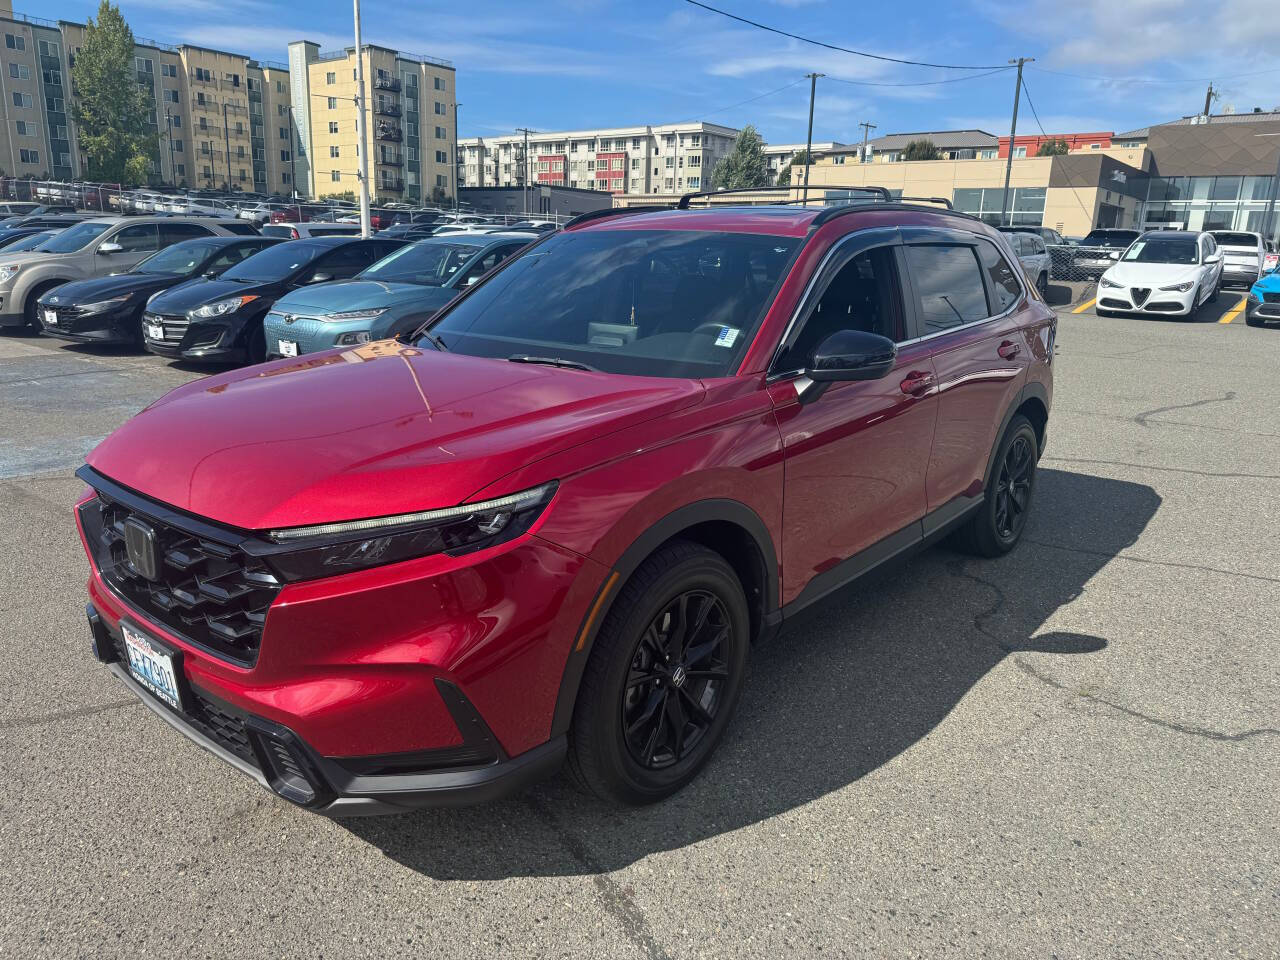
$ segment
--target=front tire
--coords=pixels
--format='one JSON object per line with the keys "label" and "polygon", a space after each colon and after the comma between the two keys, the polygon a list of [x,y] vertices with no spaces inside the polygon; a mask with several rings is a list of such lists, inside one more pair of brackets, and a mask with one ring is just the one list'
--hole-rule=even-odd
{"label": "front tire", "polygon": [[568,771],[581,788],[605,800],[634,805],[656,802],[678,791],[696,776],[712,755],[740,698],[747,666],[750,624],[745,594],[736,574],[722,556],[696,543],[676,540],[660,549],[637,569],[617,596],[591,649],[575,707],[569,738]]}
{"label": "front tire", "polygon": [[986,557],[997,557],[1009,552],[1018,543],[1034,498],[1036,469],[1039,456],[1037,435],[1030,421],[1022,415],[1014,415],[997,450],[988,486],[981,507],[957,533],[955,539],[956,546],[965,551]]}

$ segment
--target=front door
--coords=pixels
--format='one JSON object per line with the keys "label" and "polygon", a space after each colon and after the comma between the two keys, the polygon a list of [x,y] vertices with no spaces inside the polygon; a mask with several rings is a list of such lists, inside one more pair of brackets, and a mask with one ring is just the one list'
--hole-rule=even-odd
{"label": "front door", "polygon": [[[906,342],[914,336],[915,322],[902,286],[906,277],[897,229],[877,229],[851,234],[823,267],[773,365],[772,392],[784,449],[783,602],[807,603],[850,579],[868,566],[919,539],[919,521],[926,510],[925,479],[936,414],[932,367],[926,346]],[[879,333],[901,344],[895,368],[880,380],[834,383],[813,400],[816,386],[799,374],[828,335],[844,328]]]}

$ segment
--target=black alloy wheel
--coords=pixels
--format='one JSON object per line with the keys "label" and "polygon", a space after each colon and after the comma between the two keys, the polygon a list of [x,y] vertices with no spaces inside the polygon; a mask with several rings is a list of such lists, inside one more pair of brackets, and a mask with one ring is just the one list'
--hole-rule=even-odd
{"label": "black alloy wheel", "polygon": [[721,704],[723,687],[729,678],[724,649],[731,629],[730,618],[722,600],[704,590],[685,591],[665,605],[643,632],[634,652],[621,703],[624,738],[630,757],[643,768],[658,769],[671,766],[691,755],[713,724]]}
{"label": "black alloy wheel", "polygon": [[1007,450],[998,472],[995,494],[995,525],[997,534],[1003,539],[1014,539],[1020,533],[1025,522],[1030,500],[1030,491],[1034,466],[1034,457],[1031,440],[1024,436],[1016,436]]}
{"label": "black alloy wheel", "polygon": [[984,557],[998,557],[1012,550],[1020,539],[1034,498],[1036,471],[1039,455],[1038,435],[1028,418],[1018,413],[1011,420],[997,448],[989,469],[989,478],[982,503],[972,515],[955,533],[951,543],[958,549]]}

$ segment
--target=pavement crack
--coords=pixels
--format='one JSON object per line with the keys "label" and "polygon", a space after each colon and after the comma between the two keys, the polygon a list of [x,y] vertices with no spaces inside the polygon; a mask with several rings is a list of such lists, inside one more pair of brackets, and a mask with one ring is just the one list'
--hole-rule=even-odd
{"label": "pavement crack", "polygon": [[1237,395],[1235,391],[1227,391],[1222,397],[1208,398],[1189,403],[1166,406],[1138,413],[1133,417],[1133,421],[1144,427],[1148,426],[1148,418],[1156,414],[1197,407],[1214,403],[1232,401],[1236,399]]}
{"label": "pavement crack", "polygon": [[1017,655],[1016,648],[1007,643],[988,627],[987,622],[1003,609],[1007,601],[1003,590],[996,584],[974,574],[967,569],[965,559],[948,561],[947,570],[953,576],[986,587],[994,594],[995,600],[991,606],[975,614],[972,620],[974,629],[1004,651],[1010,654],[1015,666],[1026,675],[1057,691],[1077,697],[1110,709],[1128,717],[1171,732],[1218,742],[1238,742],[1261,736],[1280,735],[1280,729],[1268,727],[1254,728],[1232,733],[1163,719],[1079,688],[1074,688],[1061,682]]}
{"label": "pavement crack", "polygon": [[1219,472],[1195,470],[1190,468],[1166,467],[1138,463],[1100,459],[1087,459],[1071,457],[1046,457],[1042,460],[1054,462],[1093,465],[1109,465],[1161,472],[1177,473],[1209,478],[1273,480],[1280,480],[1280,474],[1255,474],[1239,472]]}
{"label": "pavement crack", "polygon": [[8,720],[0,720],[0,730],[19,729],[57,722],[64,720],[85,717],[140,704],[136,697],[104,704],[77,708],[34,717],[15,718]]}
{"label": "pavement crack", "polygon": [[1093,550],[1024,537],[1025,542],[1086,556],[1100,557],[1157,566],[1211,573],[1268,583],[1280,583],[1280,578],[1248,573],[1203,565],[1182,563],[1145,558],[1123,553],[1101,550]]}
{"label": "pavement crack", "polygon": [[564,828],[556,816],[539,799],[529,796],[525,801],[535,814],[552,827],[571,856],[585,871],[589,872],[606,911],[619,923],[625,936],[650,960],[670,960],[669,956],[655,938],[642,911],[629,893],[615,882],[606,870],[589,851],[580,839]]}

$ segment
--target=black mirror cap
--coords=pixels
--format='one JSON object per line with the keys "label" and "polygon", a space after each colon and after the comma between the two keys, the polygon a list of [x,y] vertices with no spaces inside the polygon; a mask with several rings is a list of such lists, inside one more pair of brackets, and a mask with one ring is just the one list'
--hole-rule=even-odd
{"label": "black mirror cap", "polygon": [[831,382],[879,379],[889,373],[896,361],[897,345],[885,336],[862,331],[845,329],[831,334],[816,349],[811,364],[804,374],[811,380],[817,382]]}

